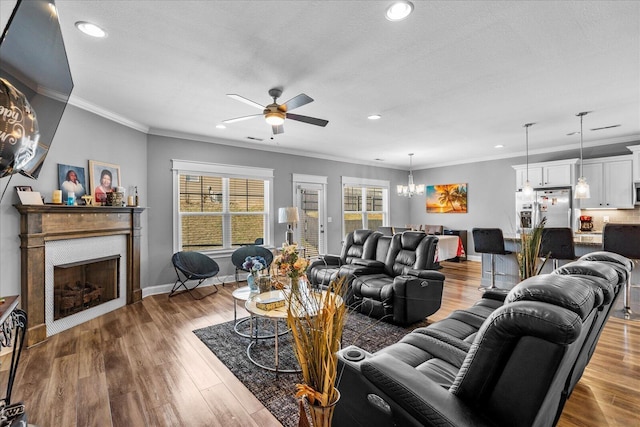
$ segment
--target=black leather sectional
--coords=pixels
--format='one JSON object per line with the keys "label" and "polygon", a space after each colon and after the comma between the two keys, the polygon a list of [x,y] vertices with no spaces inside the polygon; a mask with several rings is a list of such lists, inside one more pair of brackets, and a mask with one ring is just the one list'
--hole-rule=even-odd
{"label": "black leather sectional", "polygon": [[444,282],[444,275],[436,271],[435,256],[438,237],[417,231],[407,231],[390,236],[384,236],[380,233],[369,230],[357,230],[348,234],[339,257],[328,255],[310,265],[307,270],[307,276],[314,287],[325,287],[330,281],[340,277],[346,277],[348,288],[346,300],[352,308],[364,314],[397,324],[406,325],[423,320],[440,309]]}
{"label": "black leather sectional", "polygon": [[566,401],[582,374],[592,355],[603,327],[633,267],[629,260],[619,255],[606,252],[595,252],[559,268],[550,274],[535,276],[520,283],[508,292],[488,292],[475,304],[467,309],[454,311],[445,319],[409,333],[397,343],[371,354],[352,345],[338,352],[339,364],[338,388],[342,394],[334,416],[333,426],[552,426],[556,424]]}

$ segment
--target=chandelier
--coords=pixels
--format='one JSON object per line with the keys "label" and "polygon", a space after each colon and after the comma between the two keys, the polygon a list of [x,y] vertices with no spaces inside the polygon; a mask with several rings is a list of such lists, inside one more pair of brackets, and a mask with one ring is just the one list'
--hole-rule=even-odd
{"label": "chandelier", "polygon": [[425,195],[425,185],[423,184],[415,185],[414,183],[412,171],[412,157],[415,153],[410,153],[410,166],[408,180],[408,185],[404,186],[399,184],[397,187],[397,195],[411,198],[415,195]]}

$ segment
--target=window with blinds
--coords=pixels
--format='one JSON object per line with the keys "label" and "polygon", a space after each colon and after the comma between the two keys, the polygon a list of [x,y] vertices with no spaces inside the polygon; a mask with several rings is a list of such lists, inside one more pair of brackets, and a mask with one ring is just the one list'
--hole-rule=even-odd
{"label": "window with blinds", "polygon": [[[216,176],[212,174],[195,174],[194,172],[174,171],[177,181],[178,217],[178,250],[207,251],[230,249],[246,244],[253,244],[257,238],[265,239],[270,216],[268,198],[271,178],[227,176],[223,174]],[[224,167],[225,172],[230,168]]]}
{"label": "window with blinds", "polygon": [[357,229],[367,229],[376,230],[387,223],[388,213],[388,183],[382,182],[367,182],[371,180],[363,180],[361,181],[356,178],[347,178],[343,177],[343,225],[344,233],[346,234]]}

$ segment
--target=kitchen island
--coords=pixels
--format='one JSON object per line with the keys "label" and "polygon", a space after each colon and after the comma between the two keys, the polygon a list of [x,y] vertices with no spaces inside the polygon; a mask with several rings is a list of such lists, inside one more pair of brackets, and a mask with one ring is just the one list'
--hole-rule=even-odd
{"label": "kitchen island", "polygon": [[[496,287],[500,288],[509,289],[519,282],[518,265],[516,255],[520,248],[520,237],[515,235],[504,235],[505,249],[514,253],[507,255],[495,255],[496,268],[496,272],[505,274],[497,274],[495,279]],[[593,233],[575,233],[574,238],[575,253],[577,257],[593,252],[602,250],[602,233],[591,232]],[[487,287],[491,284],[491,279],[489,271],[491,263],[489,254],[482,254],[482,285]],[[543,267],[542,273],[548,273],[552,271],[552,260],[548,260]],[[633,283],[637,283],[640,279],[640,268],[633,271]],[[559,264],[562,265],[570,261],[568,260],[560,260]]]}

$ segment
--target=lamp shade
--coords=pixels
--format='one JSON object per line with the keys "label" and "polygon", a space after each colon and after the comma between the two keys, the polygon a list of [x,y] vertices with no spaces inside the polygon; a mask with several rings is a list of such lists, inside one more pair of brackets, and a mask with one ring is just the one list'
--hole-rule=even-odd
{"label": "lamp shade", "polygon": [[299,220],[299,213],[297,207],[280,207],[278,213],[278,223],[297,223]]}

